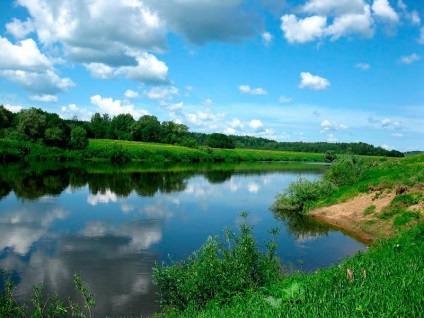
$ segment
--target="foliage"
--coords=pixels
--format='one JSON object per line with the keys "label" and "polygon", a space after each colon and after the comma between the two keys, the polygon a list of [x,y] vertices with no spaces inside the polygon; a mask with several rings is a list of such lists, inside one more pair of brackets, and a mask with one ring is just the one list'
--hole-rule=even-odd
{"label": "foliage", "polygon": [[[77,318],[92,317],[91,309],[95,304],[94,296],[84,284],[80,276],[75,273],[74,278],[75,289],[82,297],[82,304],[76,302],[70,298],[66,300],[59,299],[58,295],[43,295],[43,285],[37,285],[33,287],[31,300],[32,306],[28,307],[26,304],[19,305],[12,294],[13,290],[13,286],[10,277],[6,277],[4,284],[3,292],[0,295],[0,317],[32,317],[36,318],[51,317],[73,317]],[[3,273],[2,276],[7,275]]]}
{"label": "foliage", "polygon": [[284,192],[278,196],[272,207],[273,211],[296,212],[305,213],[315,202],[323,198],[332,194],[337,190],[337,186],[328,181],[319,179],[311,181],[303,178],[300,178],[296,181],[291,182]]}
{"label": "foliage", "polygon": [[224,134],[218,133],[212,133],[207,137],[205,142],[206,146],[208,146],[214,148],[218,148],[233,149],[235,148],[235,144],[233,140],[229,137]]}
{"label": "foliage", "polygon": [[[264,254],[258,248],[252,233],[252,227],[248,226],[246,222],[247,214],[242,214],[244,220],[240,227],[239,235],[229,230],[225,231],[225,241],[221,240],[217,237],[209,237],[204,245],[185,260],[178,262],[173,262],[169,265],[164,264],[154,266],[154,282],[159,288],[160,302],[162,307],[166,309],[172,308],[180,311],[189,307],[198,309],[203,308],[210,302],[217,304],[230,303],[234,297],[239,297],[249,291],[256,290],[260,287],[269,285],[280,276],[280,265],[275,254],[276,246],[273,239],[267,243],[267,250]],[[274,235],[278,231],[273,231]]]}
{"label": "foliage", "polygon": [[111,120],[108,114],[104,114],[102,115],[99,113],[95,113],[91,118],[90,123],[91,129],[94,135],[93,137],[97,139],[102,139],[107,137],[107,133],[110,123]]}
{"label": "foliage", "polygon": [[73,149],[84,149],[88,146],[88,142],[87,133],[85,129],[81,127],[76,127],[72,129],[71,133],[71,137],[70,144]]}
{"label": "foliage", "polygon": [[39,109],[31,108],[29,109],[25,109],[20,111],[17,116],[18,118],[18,123],[16,128],[17,132],[24,134],[32,141],[36,141],[41,138],[43,138],[47,123],[46,122],[46,115]]}
{"label": "foliage", "polygon": [[131,127],[132,125],[135,121],[132,116],[131,114],[119,114],[119,115],[113,118],[110,123],[109,128],[108,126],[107,138],[121,140],[131,140]]}
{"label": "foliage", "polygon": [[[236,299],[229,305],[212,305],[200,310],[196,308],[189,308],[183,312],[174,313],[168,312],[162,315],[168,317],[211,317],[235,318],[242,317],[354,317],[380,317],[384,318],[399,317],[423,317],[424,307],[424,283],[424,261],[424,222],[394,238],[382,241],[370,247],[366,253],[358,253],[352,258],[344,261],[339,265],[308,274],[300,273],[283,277],[275,282],[269,287],[248,293]],[[352,273],[350,279],[347,275],[348,270]]]}
{"label": "foliage", "polygon": [[331,168],[327,170],[324,176],[324,180],[326,180],[338,186],[347,186],[352,185],[356,183],[360,180],[364,168],[364,164],[361,159],[355,156],[342,156],[335,160],[331,166]]}

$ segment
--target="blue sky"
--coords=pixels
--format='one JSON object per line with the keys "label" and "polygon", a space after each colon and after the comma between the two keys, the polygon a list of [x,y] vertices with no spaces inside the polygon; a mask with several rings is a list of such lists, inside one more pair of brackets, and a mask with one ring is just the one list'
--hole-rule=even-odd
{"label": "blue sky", "polygon": [[76,117],[88,121],[95,112],[111,114],[130,113],[137,119],[144,114],[156,115],[160,121],[171,120],[185,124],[194,132],[214,132],[261,137],[282,141],[364,142],[390,149],[405,151],[424,149],[424,0],[306,0],[302,1],[266,0],[47,0],[0,0],[0,103],[15,111],[23,108],[38,107],[66,118]]}

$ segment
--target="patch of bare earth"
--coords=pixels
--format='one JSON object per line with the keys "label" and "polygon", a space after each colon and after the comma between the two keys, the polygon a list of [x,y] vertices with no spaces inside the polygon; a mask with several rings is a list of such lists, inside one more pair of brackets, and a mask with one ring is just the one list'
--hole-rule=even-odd
{"label": "patch of bare earth", "polygon": [[[347,202],[342,203],[326,207],[316,209],[309,212],[309,215],[316,219],[343,229],[354,234],[363,240],[370,243],[379,238],[389,237],[392,233],[393,229],[391,224],[375,217],[374,215],[380,213],[383,208],[389,205],[397,193],[393,192],[380,192],[361,195]],[[372,205],[376,206],[372,213],[368,214],[364,211]]]}

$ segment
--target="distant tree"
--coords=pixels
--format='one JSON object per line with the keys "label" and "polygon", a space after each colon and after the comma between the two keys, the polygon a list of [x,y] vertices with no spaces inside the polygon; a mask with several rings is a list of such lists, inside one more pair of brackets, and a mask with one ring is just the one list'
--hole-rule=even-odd
{"label": "distant tree", "polygon": [[220,133],[213,133],[207,137],[205,142],[207,146],[214,148],[220,148],[233,149],[235,148],[235,144],[233,140],[231,138],[224,134]]}
{"label": "distant tree", "polygon": [[179,124],[171,121],[166,121],[161,124],[161,136],[160,140],[162,143],[173,144],[181,144],[186,136],[188,135],[188,128],[187,126],[183,124]]}
{"label": "distant tree", "polygon": [[22,110],[17,114],[18,120],[17,131],[24,134],[32,141],[36,141],[36,140],[44,137],[46,126],[46,116],[44,112],[40,109],[30,108],[31,109]]}
{"label": "distant tree", "polygon": [[108,130],[111,120],[108,114],[104,114],[102,115],[99,113],[95,113],[91,118],[90,125],[95,139],[102,139],[106,138]]}
{"label": "distant tree", "polygon": [[73,149],[84,149],[88,146],[88,142],[87,133],[85,129],[81,127],[76,127],[72,129],[71,133],[71,137],[70,144]]}
{"label": "distant tree", "polygon": [[121,114],[113,118],[109,126],[108,131],[107,137],[111,139],[124,140],[131,140],[131,128],[133,124],[135,121],[131,114]]}
{"label": "distant tree", "polygon": [[160,140],[161,126],[159,121],[156,116],[149,115],[141,116],[139,120],[133,124],[131,128],[132,140],[138,141],[151,142],[159,142]]}

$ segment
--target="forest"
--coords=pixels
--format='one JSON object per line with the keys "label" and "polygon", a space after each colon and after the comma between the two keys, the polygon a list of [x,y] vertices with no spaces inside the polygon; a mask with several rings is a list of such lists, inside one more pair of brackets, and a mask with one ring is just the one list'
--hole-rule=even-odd
{"label": "forest", "polygon": [[150,115],[143,115],[136,121],[131,114],[122,114],[112,117],[107,114],[94,113],[89,121],[82,121],[75,117],[69,120],[62,119],[58,114],[44,111],[38,108],[23,109],[16,114],[0,105],[0,139],[31,142],[41,145],[70,149],[84,149],[88,144],[88,139],[104,139],[134,141],[150,142],[177,145],[193,148],[203,147],[233,149],[250,149],[318,153],[325,153],[330,157],[336,154],[349,154],[396,157],[403,157],[404,153],[394,150],[389,151],[385,149],[361,142],[351,143],[303,142],[282,142],[249,136],[230,136],[220,133],[207,134],[189,131],[189,127],[183,124],[167,121],[160,122],[156,116]]}

